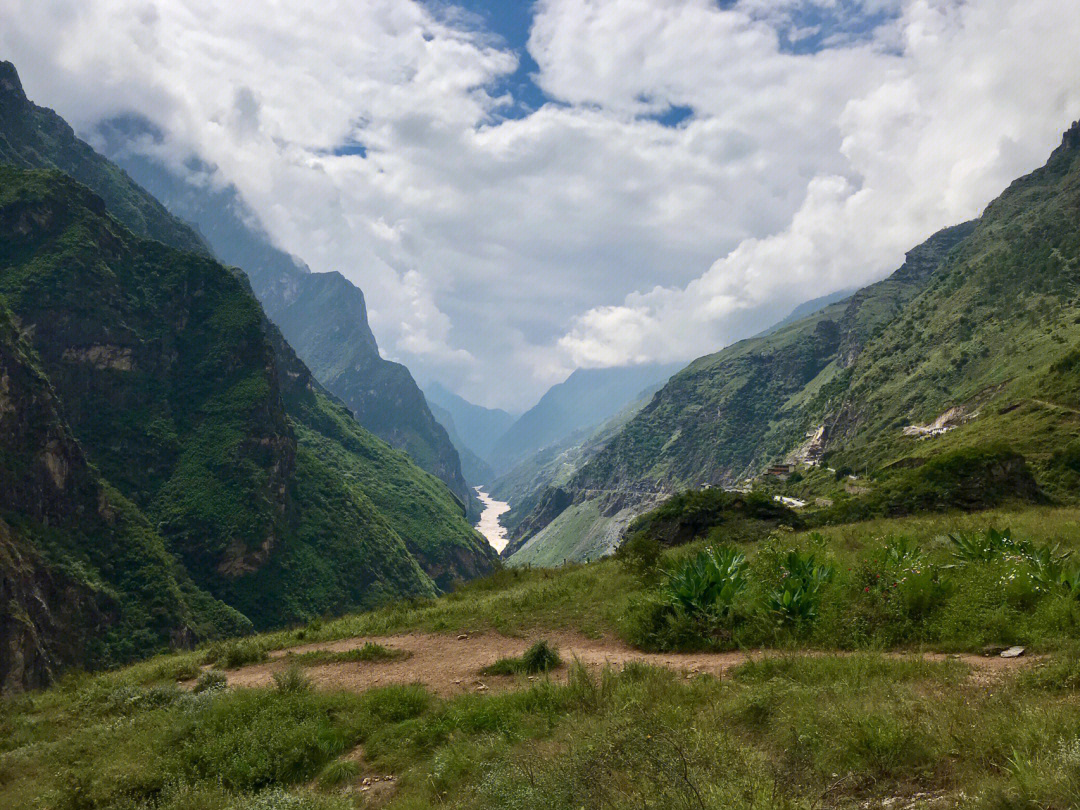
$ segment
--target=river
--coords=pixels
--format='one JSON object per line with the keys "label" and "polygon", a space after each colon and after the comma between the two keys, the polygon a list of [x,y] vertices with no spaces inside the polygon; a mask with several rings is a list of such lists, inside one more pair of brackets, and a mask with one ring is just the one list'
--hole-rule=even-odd
{"label": "river", "polygon": [[506,502],[495,500],[480,487],[476,487],[475,491],[484,508],[477,527],[478,531],[487,539],[489,543],[499,553],[506,547],[508,540],[506,529],[499,524],[498,517],[510,509],[510,505]]}

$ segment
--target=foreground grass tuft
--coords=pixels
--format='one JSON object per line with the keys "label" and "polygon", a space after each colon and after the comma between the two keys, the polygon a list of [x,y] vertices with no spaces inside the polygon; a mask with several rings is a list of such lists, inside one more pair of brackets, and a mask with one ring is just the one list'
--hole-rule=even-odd
{"label": "foreground grass tuft", "polygon": [[407,651],[392,649],[374,642],[366,642],[363,646],[342,651],[315,650],[297,654],[288,653],[286,657],[292,662],[301,666],[313,666],[325,664],[344,663],[377,662],[395,660],[406,658],[411,654]]}
{"label": "foreground grass tuft", "polygon": [[504,658],[482,669],[482,674],[495,675],[536,674],[546,673],[562,665],[562,661],[557,651],[545,640],[540,640],[534,644],[519,657]]}

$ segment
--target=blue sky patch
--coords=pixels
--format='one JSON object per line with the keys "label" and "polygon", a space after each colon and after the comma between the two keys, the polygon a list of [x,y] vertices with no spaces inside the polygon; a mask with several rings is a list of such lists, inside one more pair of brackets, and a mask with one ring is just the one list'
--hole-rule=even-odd
{"label": "blue sky patch", "polygon": [[333,148],[331,151],[334,156],[358,156],[365,159],[367,155],[367,148],[361,143],[352,141],[348,141]]}
{"label": "blue sky patch", "polygon": [[681,105],[672,105],[662,113],[645,116],[648,119],[656,121],[666,127],[673,128],[677,127],[692,117],[695,111],[692,107]]}
{"label": "blue sky patch", "polygon": [[834,5],[826,5],[810,0],[787,12],[785,21],[778,26],[780,48],[784,52],[799,55],[808,55],[832,48],[848,46],[872,39],[875,29],[896,18],[898,12],[886,10],[868,11],[859,0],[841,0]]}
{"label": "blue sky patch", "polygon": [[503,118],[523,118],[551,100],[531,78],[540,69],[526,48],[534,13],[534,2],[530,0],[456,0],[450,3],[443,0],[424,0],[424,4],[439,18],[444,18],[461,9],[474,19],[478,28],[497,37],[501,45],[514,52],[519,61],[516,72],[503,77],[488,89],[492,96],[510,95],[514,101],[498,111]]}

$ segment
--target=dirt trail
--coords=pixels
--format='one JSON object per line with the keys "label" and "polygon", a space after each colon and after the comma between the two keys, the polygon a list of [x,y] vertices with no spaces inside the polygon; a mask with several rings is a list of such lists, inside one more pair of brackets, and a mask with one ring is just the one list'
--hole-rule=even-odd
{"label": "dirt trail", "polygon": [[[467,692],[511,689],[523,683],[517,676],[482,676],[480,670],[501,658],[521,655],[537,638],[544,638],[557,647],[565,662],[577,659],[594,671],[608,665],[617,669],[630,662],[641,662],[689,674],[720,674],[751,659],[785,655],[777,651],[738,651],[719,653],[645,653],[612,639],[593,639],[571,632],[538,633],[535,638],[513,638],[494,633],[464,636],[423,633],[354,638],[331,642],[310,644],[272,653],[269,661],[226,673],[230,685],[256,687],[271,685],[273,674],[290,666],[288,654],[319,650],[339,652],[357,648],[370,641],[409,654],[405,657],[379,662],[330,663],[305,668],[306,673],[318,688],[360,691],[385,685],[420,683],[439,695],[450,696]],[[1006,659],[973,655],[951,655],[924,652],[922,659],[939,661],[957,659],[970,666],[977,682],[993,682],[1010,670],[1015,670],[1037,660],[1032,658]],[[567,679],[566,666],[551,674],[557,680]],[[919,653],[888,653],[892,658],[919,657]],[[836,653],[805,652],[801,655],[827,655]]]}

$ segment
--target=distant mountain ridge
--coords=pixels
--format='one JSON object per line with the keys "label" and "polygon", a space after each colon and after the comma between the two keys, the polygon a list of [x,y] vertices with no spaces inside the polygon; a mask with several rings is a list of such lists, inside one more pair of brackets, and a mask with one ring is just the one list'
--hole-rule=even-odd
{"label": "distant mountain ridge", "polygon": [[530,455],[583,429],[597,426],[617,413],[649,387],[662,382],[680,368],[682,364],[669,364],[590,369],[577,369],[563,382],[551,387],[534,406],[517,419],[495,444],[492,450],[493,465],[497,472],[504,472]]}
{"label": "distant mountain ridge", "polygon": [[486,464],[490,465],[495,444],[514,422],[518,417],[500,409],[488,408],[477,405],[450,391],[436,381],[432,381],[424,387],[425,395],[429,403],[435,408],[441,409],[453,423],[456,432],[463,444],[467,448]]}
{"label": "distant mountain ridge", "polygon": [[[406,366],[383,359],[368,323],[364,293],[338,272],[312,273],[305,263],[274,246],[233,187],[213,188],[210,183],[189,183],[134,147],[141,139],[158,140],[159,134],[141,120],[126,118],[103,122],[96,134],[107,154],[178,216],[195,224],[221,261],[242,268],[251,280],[252,288],[270,317],[321,383],[348,405],[362,425],[393,446],[406,451],[419,466],[441,478],[475,519],[480,508],[461,471],[460,459],[444,428],[435,419]],[[211,168],[197,162],[189,167],[194,174],[209,177]]]}
{"label": "distant mountain ridge", "polygon": [[470,486],[474,487],[484,485],[491,481],[495,475],[488,463],[474,453],[461,438],[457,430],[455,422],[450,412],[433,403],[429,399],[428,404],[434,417],[446,430],[461,460],[462,472]]}

